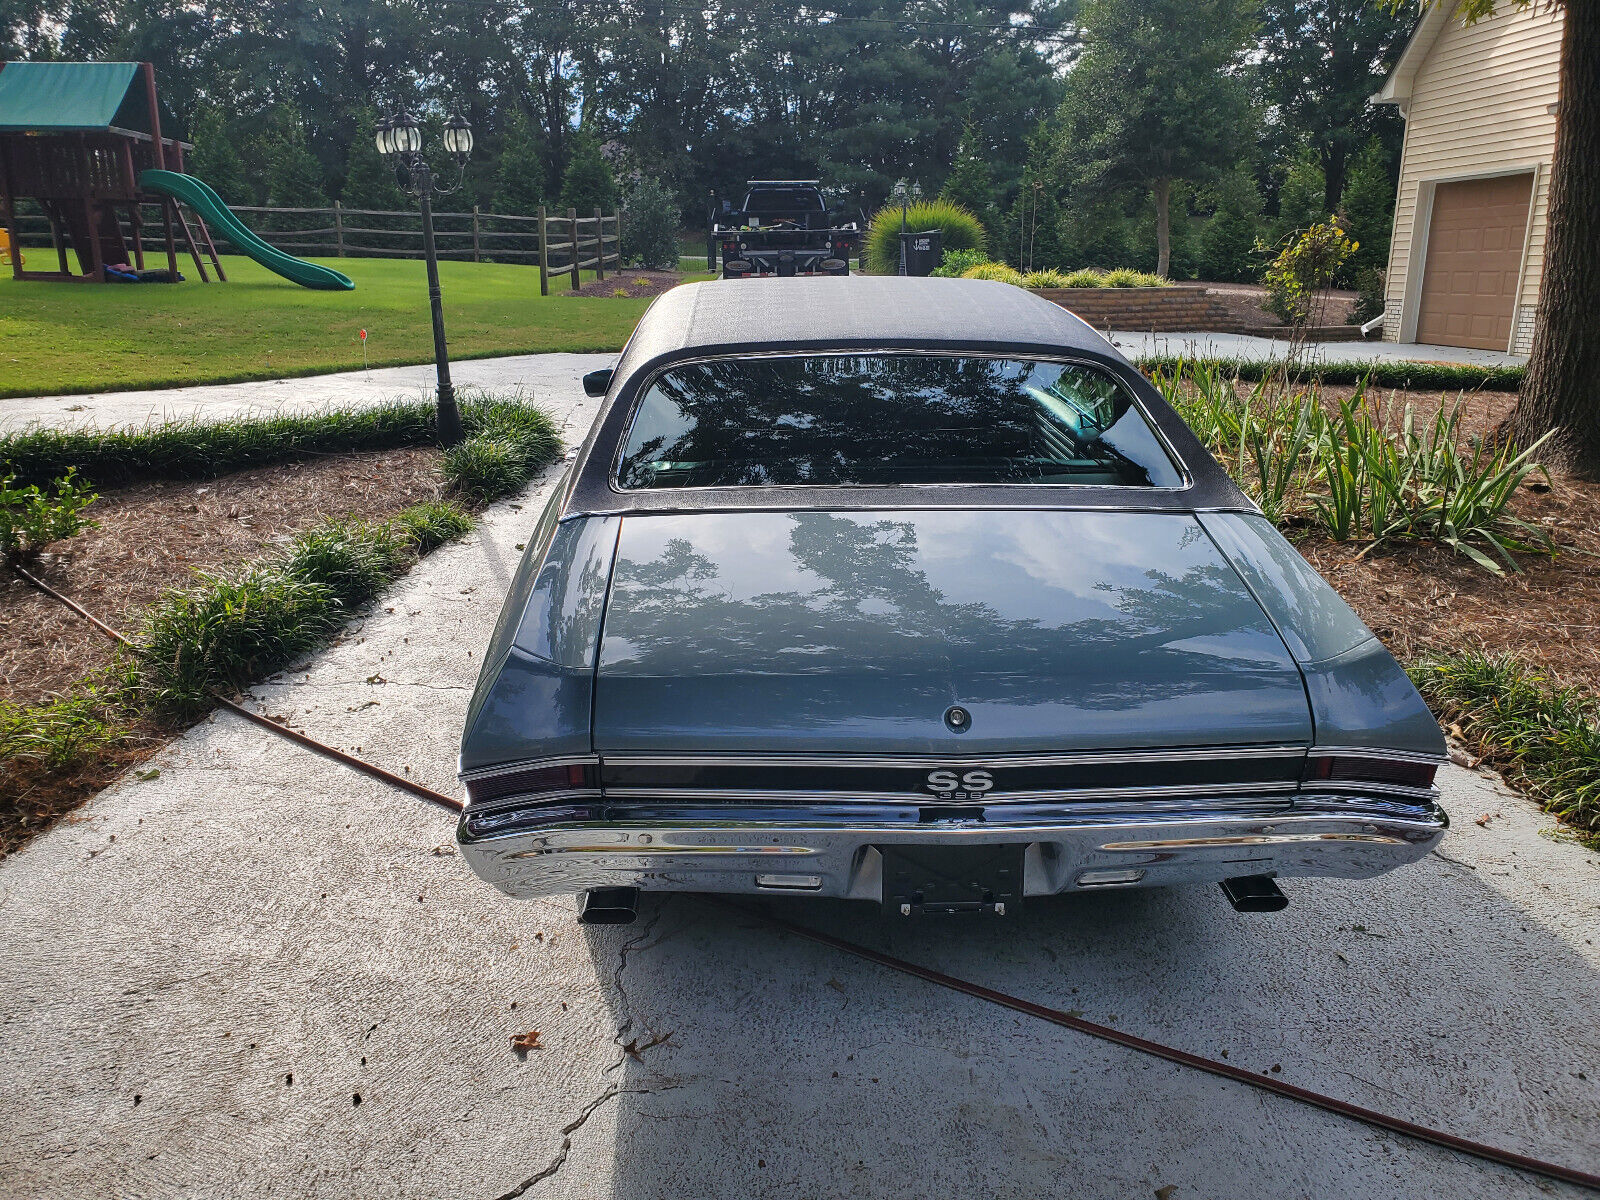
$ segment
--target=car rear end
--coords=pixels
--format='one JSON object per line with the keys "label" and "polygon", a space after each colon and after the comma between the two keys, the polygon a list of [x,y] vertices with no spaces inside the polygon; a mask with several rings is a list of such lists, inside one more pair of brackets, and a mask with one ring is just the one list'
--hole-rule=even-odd
{"label": "car rear end", "polygon": [[1336,594],[1247,502],[1197,504],[1196,475],[1215,470],[1187,433],[1151,419],[1159,400],[1129,374],[1091,363],[1004,354],[844,352],[714,357],[678,363],[639,382],[616,444],[591,443],[616,512],[558,494],[527,551],[472,704],[461,760],[470,800],[458,830],[465,857],[479,875],[514,897],[602,889],[808,895],[873,901],[896,913],[1014,910],[1027,897],[1109,888],[1223,882],[1239,908],[1279,905],[1274,877],[1371,877],[1427,854],[1447,825],[1433,782],[1444,749],[1438,727],[1402,670]]}

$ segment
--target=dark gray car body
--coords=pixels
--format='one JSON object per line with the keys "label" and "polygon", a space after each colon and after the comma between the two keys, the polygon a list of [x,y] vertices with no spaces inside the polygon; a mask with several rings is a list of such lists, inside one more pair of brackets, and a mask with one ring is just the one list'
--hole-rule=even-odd
{"label": "dark gray car body", "polygon": [[[1028,895],[1113,885],[1194,882],[1249,874],[1370,876],[1424,854],[1447,826],[1430,781],[1444,750],[1440,729],[1397,664],[1342,601],[1248,501],[1139,372],[1080,320],[1016,287],[974,281],[846,278],[808,281],[803,289],[756,281],[678,287],[652,305],[621,358],[595,424],[527,543],[468,714],[460,761],[471,799],[458,835],[473,870],[513,896],[609,886],[736,892],[789,891],[880,900],[879,853],[887,845],[1025,845]],[[1094,365],[1130,391],[1183,473],[1181,488],[1011,484],[620,489],[613,470],[638,395],[664,367],[708,358],[840,351],[1019,356]],[[945,787],[946,773],[989,781],[977,792]],[[959,728],[946,718],[953,706],[971,715]]]}

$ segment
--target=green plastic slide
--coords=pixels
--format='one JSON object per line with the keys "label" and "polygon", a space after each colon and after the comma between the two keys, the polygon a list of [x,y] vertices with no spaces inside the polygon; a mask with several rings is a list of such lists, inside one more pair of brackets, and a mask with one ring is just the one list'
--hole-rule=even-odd
{"label": "green plastic slide", "polygon": [[191,208],[240,252],[272,271],[302,286],[318,290],[352,290],[355,285],[349,277],[337,271],[308,262],[273,247],[249,230],[207,184],[195,177],[165,170],[149,169],[140,173],[139,186],[146,191],[175,198]]}

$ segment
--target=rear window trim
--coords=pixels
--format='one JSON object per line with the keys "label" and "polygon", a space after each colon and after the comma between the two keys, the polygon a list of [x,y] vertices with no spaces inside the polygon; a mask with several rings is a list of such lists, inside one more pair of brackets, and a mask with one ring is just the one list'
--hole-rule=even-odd
{"label": "rear window trim", "polygon": [[[1032,492],[1080,494],[1090,491],[1124,491],[1171,496],[1192,488],[1194,475],[1136,390],[1104,363],[1071,354],[1051,355],[1026,351],[1002,352],[991,350],[938,350],[898,347],[842,347],[747,353],[715,353],[677,359],[659,365],[641,380],[632,396],[620,427],[606,479],[609,490],[619,496],[655,495],[741,491],[768,493],[839,491],[883,491],[912,493],[923,490],[1016,488]],[[661,376],[680,367],[732,360],[754,361],[845,356],[921,357],[960,358],[1047,363],[1085,368],[1103,374],[1125,393],[1182,479],[1176,487],[1133,487],[1123,484],[977,482],[862,483],[797,483],[729,485],[705,485],[665,488],[626,488],[620,485],[620,469],[640,406]]]}

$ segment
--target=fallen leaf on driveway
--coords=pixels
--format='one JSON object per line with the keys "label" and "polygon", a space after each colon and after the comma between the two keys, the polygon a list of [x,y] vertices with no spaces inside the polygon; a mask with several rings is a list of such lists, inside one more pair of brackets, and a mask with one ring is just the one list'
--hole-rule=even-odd
{"label": "fallen leaf on driveway", "polygon": [[835,978],[831,978],[826,981],[826,985],[843,994],[846,989],[842,983]]}
{"label": "fallen leaf on driveway", "polygon": [[1490,813],[1485,812],[1475,819],[1474,823],[1480,827],[1487,828],[1493,816]]}
{"label": "fallen leaf on driveway", "polygon": [[1156,1200],[1170,1200],[1170,1198],[1177,1190],[1177,1186],[1169,1184],[1155,1190],[1155,1194]]}
{"label": "fallen leaf on driveway", "polygon": [[674,1032],[669,1032],[653,1038],[647,1042],[640,1044],[637,1036],[622,1047],[626,1055],[638,1061],[642,1061],[642,1052],[659,1045],[666,1043]]}
{"label": "fallen leaf on driveway", "polygon": [[540,1045],[540,1031],[529,1031],[522,1033],[511,1035],[510,1040],[510,1046],[513,1051],[524,1054],[531,1050],[544,1048]]}

